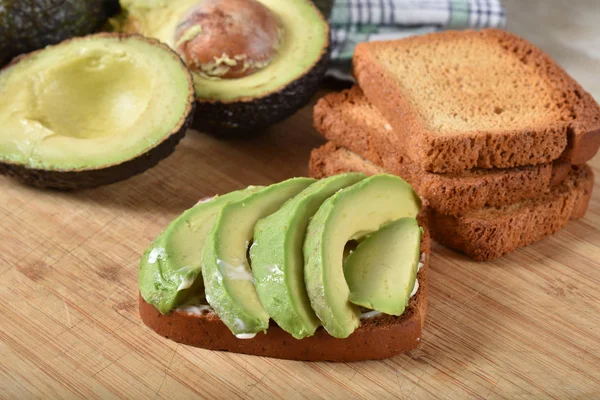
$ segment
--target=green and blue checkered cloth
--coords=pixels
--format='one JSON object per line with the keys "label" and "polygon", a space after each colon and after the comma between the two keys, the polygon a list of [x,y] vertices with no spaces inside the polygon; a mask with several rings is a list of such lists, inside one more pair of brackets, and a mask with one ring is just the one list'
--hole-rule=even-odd
{"label": "green and blue checkered cloth", "polygon": [[483,28],[488,27],[504,27],[506,22],[505,12],[500,0],[335,0],[330,18],[331,34],[332,63],[327,75],[341,79],[351,79],[349,74],[352,56],[355,46],[360,42],[397,39],[447,29]]}

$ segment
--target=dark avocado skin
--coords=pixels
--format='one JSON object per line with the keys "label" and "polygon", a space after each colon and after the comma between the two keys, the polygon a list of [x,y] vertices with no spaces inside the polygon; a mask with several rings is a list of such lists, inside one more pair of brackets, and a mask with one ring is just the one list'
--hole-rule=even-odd
{"label": "dark avocado skin", "polygon": [[[121,163],[100,168],[87,170],[49,170],[29,168],[24,165],[0,162],[0,175],[5,175],[15,178],[28,185],[40,188],[46,188],[67,191],[96,187],[121,181],[141,173],[157,164],[172,153],[179,142],[184,137],[194,118],[196,105],[194,98],[193,83],[190,76],[190,82],[188,106],[178,125],[170,133],[166,132],[164,140],[155,147],[133,159],[125,160]],[[185,64],[178,55],[167,46],[154,39],[144,38],[146,41],[169,50],[185,68]],[[95,37],[104,37],[117,36],[125,40],[129,37],[143,38],[141,36],[115,33],[98,33]],[[38,51],[20,56],[14,59],[0,71],[26,59]],[[69,41],[78,39],[74,38]]]}
{"label": "dark avocado skin", "polygon": [[157,164],[172,153],[177,145],[184,136],[193,119],[195,105],[192,106],[182,126],[157,146],[145,153],[122,163],[101,169],[77,171],[67,171],[32,169],[19,165],[0,162],[0,174],[11,176],[30,186],[68,191],[96,187],[113,183],[124,180],[141,173]]}
{"label": "dark avocado skin", "polygon": [[106,17],[106,11],[114,7],[113,1],[97,0],[0,0],[0,65],[3,65],[16,55],[30,52],[75,36],[82,36],[94,32],[103,24]]}
{"label": "dark avocado skin", "polygon": [[56,171],[27,168],[21,165],[4,163],[0,162],[0,174],[11,176],[30,186],[41,188],[64,190],[75,190],[91,188],[109,184],[128,179],[153,167],[161,160],[172,153],[192,122],[194,106],[193,105],[183,125],[160,144],[151,150],[133,159],[106,168],[81,171]]}
{"label": "dark avocado skin", "polygon": [[318,89],[327,69],[330,57],[330,50],[328,47],[317,63],[301,77],[291,82],[282,89],[266,96],[250,100],[229,103],[205,101],[198,99],[193,127],[202,132],[206,132],[218,136],[251,136],[278,122],[286,119],[308,103],[313,95]]}
{"label": "dark avocado skin", "polygon": [[104,9],[106,17],[111,17],[117,14],[121,11],[119,0],[103,0]]}
{"label": "dark avocado skin", "polygon": [[334,4],[334,0],[313,0],[313,2],[317,8],[318,8],[325,18],[326,19],[328,19],[331,13]]}

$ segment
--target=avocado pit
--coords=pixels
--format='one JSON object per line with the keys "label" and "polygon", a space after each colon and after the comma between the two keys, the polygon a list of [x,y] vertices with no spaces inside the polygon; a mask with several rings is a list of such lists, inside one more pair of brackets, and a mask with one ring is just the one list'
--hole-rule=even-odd
{"label": "avocado pit", "polygon": [[229,79],[246,77],[266,67],[277,56],[281,41],[283,30],[274,14],[266,7],[256,0],[207,0],[191,8],[180,21],[175,30],[175,47],[186,63],[194,72],[214,78]]}

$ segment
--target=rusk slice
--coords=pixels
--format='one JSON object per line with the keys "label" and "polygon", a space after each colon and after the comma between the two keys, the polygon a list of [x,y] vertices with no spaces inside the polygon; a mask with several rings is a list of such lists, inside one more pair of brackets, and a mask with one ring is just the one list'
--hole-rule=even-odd
{"label": "rusk slice", "polygon": [[585,165],[573,167],[567,179],[549,193],[537,199],[523,201],[510,206],[499,208],[487,208],[475,211],[459,217],[447,216],[430,209],[429,218],[432,235],[437,242],[465,253],[475,260],[482,261],[493,259],[540,240],[560,230],[572,219],[582,218],[586,214],[594,183],[594,176],[590,167]]}
{"label": "rusk slice", "polygon": [[357,46],[353,60],[354,75],[369,101],[375,105],[402,139],[406,153],[419,163],[421,169],[437,173],[456,172],[477,168],[507,168],[548,163],[560,157],[571,164],[580,164],[589,160],[600,148],[600,108],[591,96],[546,54],[525,40],[502,30],[489,29],[480,31],[448,31],[393,41],[362,43]]}
{"label": "rusk slice", "polygon": [[[520,167],[508,169],[478,169],[456,173],[438,174],[424,171],[411,158],[403,138],[395,133],[382,115],[365,97],[356,85],[352,89],[326,95],[318,101],[314,108],[314,125],[317,131],[329,140],[390,172],[400,176],[409,182],[421,196],[429,201],[430,205],[445,214],[456,215],[486,206],[501,206],[511,204],[524,199],[538,197],[549,191],[553,180],[559,180],[565,177],[569,167],[568,163],[559,161],[533,166]],[[320,152],[337,151],[334,144],[328,144],[313,157],[317,160]],[[345,155],[347,159],[353,155]]]}
{"label": "rusk slice", "polygon": [[[445,215],[432,207],[427,207],[428,223],[433,239],[442,244],[466,254],[475,260],[483,261],[495,258],[542,239],[559,230],[571,219],[582,218],[586,212],[593,188],[594,178],[592,170],[586,165],[571,167],[565,179],[548,193],[534,199],[528,199],[503,207],[486,207],[456,216]],[[309,167],[311,177],[319,178],[345,172],[355,171],[370,174],[385,172],[382,168],[345,149],[336,148],[331,142],[319,149],[313,150]]]}
{"label": "rusk slice", "polygon": [[234,336],[216,314],[209,310],[196,307],[177,309],[166,315],[161,314],[155,307],[147,303],[139,295],[139,310],[142,321],[157,333],[177,342],[210,350],[225,351],[291,360],[345,362],[387,358],[414,349],[420,344],[428,303],[428,272],[430,257],[430,236],[426,225],[427,217],[424,213],[418,217],[420,226],[426,228],[421,240],[422,263],[424,267],[418,271],[419,290],[411,299],[404,313],[399,317],[384,315],[363,319],[360,326],[348,338],[338,339],[329,335],[322,327],[318,328],[314,336],[298,340],[280,328],[272,321],[266,334],[258,333],[253,339],[239,339]]}

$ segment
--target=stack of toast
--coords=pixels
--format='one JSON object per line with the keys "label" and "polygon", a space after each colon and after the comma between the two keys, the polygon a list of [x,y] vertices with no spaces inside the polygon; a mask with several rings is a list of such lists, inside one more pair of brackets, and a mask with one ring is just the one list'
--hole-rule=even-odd
{"label": "stack of toast", "polygon": [[397,41],[364,43],[357,47],[353,61],[353,71],[358,85],[342,92],[329,94],[318,102],[314,110],[314,126],[329,142],[311,153],[310,174],[319,178],[343,172],[356,171],[373,174],[385,171],[399,175],[412,185],[428,205],[428,223],[433,239],[476,260],[489,260],[539,240],[561,229],[569,220],[584,217],[594,182],[592,169],[584,164],[596,154],[600,145],[600,107],[590,95],[547,55],[530,43],[503,30],[489,30],[436,33]]}

